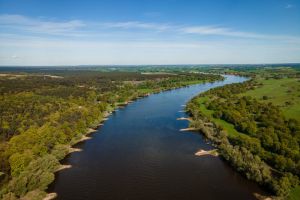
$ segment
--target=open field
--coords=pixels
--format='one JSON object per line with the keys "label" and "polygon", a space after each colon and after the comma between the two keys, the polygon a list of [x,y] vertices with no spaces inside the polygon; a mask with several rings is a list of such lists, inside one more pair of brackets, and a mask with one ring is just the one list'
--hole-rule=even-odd
{"label": "open field", "polygon": [[212,117],[214,112],[215,111],[207,109],[206,105],[205,107],[205,102],[209,99],[206,97],[202,97],[197,99],[199,103],[199,108],[202,113],[206,116],[210,118],[212,122],[213,122],[217,125],[221,126],[227,133],[229,137],[234,137],[242,133],[240,133],[235,129],[233,124],[229,123],[224,120]]}
{"label": "open field", "polygon": [[250,90],[240,95],[243,96],[251,96],[263,101],[267,102],[271,102],[276,105],[280,106],[283,112],[287,118],[294,118],[300,120],[300,80],[296,78],[285,78],[281,79],[267,79],[269,80],[262,79],[258,79],[258,83],[262,83],[262,86],[254,90]]}

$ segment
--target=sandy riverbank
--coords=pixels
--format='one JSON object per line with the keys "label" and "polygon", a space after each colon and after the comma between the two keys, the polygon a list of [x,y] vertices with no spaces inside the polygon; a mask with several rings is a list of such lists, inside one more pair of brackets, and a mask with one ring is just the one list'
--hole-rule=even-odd
{"label": "sandy riverbank", "polygon": [[269,196],[265,196],[257,193],[252,194],[259,200],[276,200],[276,197]]}
{"label": "sandy riverbank", "polygon": [[218,154],[217,149],[210,150],[206,151],[206,150],[201,149],[194,154],[197,156],[206,156],[204,155],[218,156]]}
{"label": "sandy riverbank", "polygon": [[193,119],[189,118],[181,117],[176,119],[179,120],[184,120],[191,121]]}
{"label": "sandy riverbank", "polygon": [[85,141],[90,139],[92,138],[85,135],[83,136],[82,137],[82,138],[77,141],[77,143]]}
{"label": "sandy riverbank", "polygon": [[181,131],[194,131],[198,130],[198,129],[190,127],[191,128],[185,128],[179,130]]}
{"label": "sandy riverbank", "polygon": [[72,167],[72,165],[60,165],[60,167],[54,172],[62,171],[60,170],[68,169]]}
{"label": "sandy riverbank", "polygon": [[57,193],[49,193],[42,199],[45,200],[52,200],[56,198],[57,197]]}
{"label": "sandy riverbank", "polygon": [[79,148],[74,148],[70,147],[69,149],[69,153],[77,152],[81,152],[83,150]]}

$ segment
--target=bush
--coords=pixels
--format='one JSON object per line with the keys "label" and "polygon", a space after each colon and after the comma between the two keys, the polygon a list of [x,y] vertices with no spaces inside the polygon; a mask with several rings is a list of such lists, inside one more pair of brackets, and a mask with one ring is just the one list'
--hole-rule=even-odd
{"label": "bush", "polygon": [[7,188],[7,192],[11,192],[15,194],[20,197],[25,195],[28,191],[36,190],[37,189],[42,191],[46,189],[49,184],[54,180],[54,175],[53,173],[58,169],[59,163],[57,159],[54,156],[50,155],[46,155],[42,157],[32,161],[30,163],[18,176],[14,177],[13,178],[9,183]]}
{"label": "bush", "polygon": [[69,152],[69,148],[68,145],[64,145],[58,144],[57,146],[56,144],[51,152],[52,155],[56,157],[56,159],[60,160],[64,158],[68,153]]}
{"label": "bush", "polygon": [[27,151],[23,153],[16,153],[10,156],[9,161],[11,169],[11,175],[15,177],[15,176],[19,175],[30,162],[31,161],[33,160],[33,156],[31,152],[29,151]]}

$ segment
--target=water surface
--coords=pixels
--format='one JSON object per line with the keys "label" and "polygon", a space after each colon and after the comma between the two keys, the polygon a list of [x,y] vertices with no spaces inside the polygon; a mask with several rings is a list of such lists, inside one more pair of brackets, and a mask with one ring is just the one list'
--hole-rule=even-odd
{"label": "water surface", "polygon": [[186,117],[185,112],[179,112],[184,109],[183,105],[194,96],[211,88],[235,82],[241,82],[247,80],[243,77],[231,76],[226,76],[226,80],[214,83],[200,84],[152,95],[146,98],[140,99],[124,108],[120,109],[111,116],[99,130],[92,135],[92,139],[77,145],[83,152],[72,153],[63,161],[74,166],[58,173],[55,181],[50,187],[49,191],[58,193],[58,199],[65,200],[117,200],[121,199],[136,200],[163,200],[202,199],[206,200],[215,199],[237,199],[241,200],[254,199],[253,192],[263,193],[256,185],[235,172],[223,161],[219,158],[210,156],[197,157],[193,154],[200,149],[208,149],[212,148],[200,134],[189,132],[180,132],[179,129],[188,127],[188,122],[175,120],[180,117]]}

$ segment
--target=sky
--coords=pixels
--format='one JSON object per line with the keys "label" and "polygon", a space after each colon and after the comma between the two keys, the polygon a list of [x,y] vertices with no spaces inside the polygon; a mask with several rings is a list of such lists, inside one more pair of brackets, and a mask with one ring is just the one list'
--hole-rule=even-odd
{"label": "sky", "polygon": [[300,0],[97,0],[0,0],[0,65],[17,65],[21,66],[36,65],[124,65],[189,64],[246,64],[269,63],[300,63]]}

